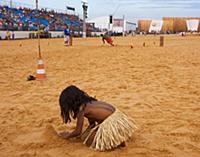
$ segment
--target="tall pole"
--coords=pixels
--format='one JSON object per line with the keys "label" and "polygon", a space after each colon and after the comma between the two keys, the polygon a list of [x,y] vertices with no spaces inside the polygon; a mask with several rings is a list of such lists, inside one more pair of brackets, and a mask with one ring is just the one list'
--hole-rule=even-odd
{"label": "tall pole", "polygon": [[83,0],[85,1],[82,1],[83,13],[83,38],[86,38],[86,30],[87,32],[86,24],[87,12],[88,4],[87,6],[87,1]]}
{"label": "tall pole", "polygon": [[[83,15],[83,38],[86,38],[86,30],[87,32],[86,27],[86,18],[84,14]],[[84,12],[84,11],[83,10],[83,12]]]}
{"label": "tall pole", "polygon": [[[38,53],[40,60],[42,58],[41,53],[40,40],[40,28],[38,23],[38,34],[37,32],[38,38],[38,47],[39,55]],[[38,0],[36,0],[36,12],[37,18],[39,18],[39,14],[38,5]]]}
{"label": "tall pole", "polygon": [[36,0],[36,9],[38,15],[38,0]]}
{"label": "tall pole", "polygon": [[125,24],[126,26],[125,19],[125,15],[123,15],[123,36],[125,36]]}
{"label": "tall pole", "polygon": [[10,8],[12,8],[12,0],[10,0]]}
{"label": "tall pole", "polygon": [[111,31],[113,31],[113,15],[110,15],[109,18],[109,26],[108,30]]}

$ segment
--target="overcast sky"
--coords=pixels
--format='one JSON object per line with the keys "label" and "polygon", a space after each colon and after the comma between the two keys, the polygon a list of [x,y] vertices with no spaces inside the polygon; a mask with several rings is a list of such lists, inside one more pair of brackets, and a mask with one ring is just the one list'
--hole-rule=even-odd
{"label": "overcast sky", "polygon": [[[124,14],[126,18],[127,19],[131,21],[134,22],[139,19],[143,18],[148,19],[160,19],[163,17],[169,16],[186,17],[200,17],[200,0],[87,0],[89,8],[88,9],[88,13],[89,19],[91,19],[95,17],[103,16],[107,16],[111,14],[115,14],[113,16],[118,18],[123,17]],[[76,11],[81,17],[82,15],[81,0],[38,0],[40,6],[65,10],[66,6],[71,6],[76,8]],[[18,2],[35,6],[35,0],[11,0],[14,2]]]}

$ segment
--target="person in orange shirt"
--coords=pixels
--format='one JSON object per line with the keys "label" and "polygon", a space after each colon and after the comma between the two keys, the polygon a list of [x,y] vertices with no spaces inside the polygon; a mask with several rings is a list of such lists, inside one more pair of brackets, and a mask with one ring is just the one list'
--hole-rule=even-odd
{"label": "person in orange shirt", "polygon": [[113,46],[114,46],[113,41],[110,35],[109,36],[109,32],[104,33],[106,34],[101,34],[102,40],[105,45],[105,41],[109,44]]}

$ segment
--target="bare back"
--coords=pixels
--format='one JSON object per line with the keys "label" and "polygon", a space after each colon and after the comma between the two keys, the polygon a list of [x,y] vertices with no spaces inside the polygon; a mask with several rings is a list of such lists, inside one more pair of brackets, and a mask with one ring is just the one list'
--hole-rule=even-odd
{"label": "bare back", "polygon": [[83,115],[91,121],[96,121],[94,122],[100,123],[102,122],[109,116],[114,112],[115,112],[115,108],[111,105],[105,102],[99,101],[92,101],[91,103],[87,103],[84,109],[85,114]]}

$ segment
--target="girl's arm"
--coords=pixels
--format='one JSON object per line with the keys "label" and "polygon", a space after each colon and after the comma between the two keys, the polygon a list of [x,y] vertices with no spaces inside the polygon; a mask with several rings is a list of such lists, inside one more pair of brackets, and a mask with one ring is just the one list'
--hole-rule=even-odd
{"label": "girl's arm", "polygon": [[88,119],[89,125],[88,127],[92,128],[96,126],[94,125],[96,125],[94,120]]}
{"label": "girl's arm", "polygon": [[90,130],[96,126],[94,125],[96,125],[94,120],[88,119],[89,125],[88,126],[82,134],[83,134],[89,130]]}
{"label": "girl's arm", "polygon": [[80,111],[77,115],[77,122],[76,129],[70,133],[69,132],[65,132],[59,133],[59,137],[60,136],[63,138],[67,139],[78,136],[81,134],[83,126],[84,120],[84,110]]}
{"label": "girl's arm", "polygon": [[81,135],[81,139],[84,140],[85,140],[89,133],[91,129],[95,127],[95,121],[90,119],[88,119],[89,124],[87,128],[85,130]]}

